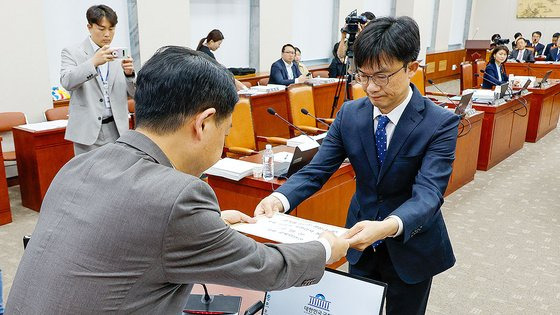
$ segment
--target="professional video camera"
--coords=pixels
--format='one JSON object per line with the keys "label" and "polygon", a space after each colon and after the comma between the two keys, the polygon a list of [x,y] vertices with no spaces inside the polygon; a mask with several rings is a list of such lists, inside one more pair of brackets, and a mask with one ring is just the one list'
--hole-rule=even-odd
{"label": "professional video camera", "polygon": [[345,19],[345,21],[346,25],[340,30],[348,34],[357,34],[359,30],[359,28],[358,24],[362,24],[362,25],[366,24],[368,20],[365,16],[361,15],[358,16],[357,11],[357,9],[351,12]]}
{"label": "professional video camera", "polygon": [[499,45],[504,45],[509,44],[510,40],[508,39],[501,39],[501,37],[500,36],[496,36],[493,41],[494,44]]}

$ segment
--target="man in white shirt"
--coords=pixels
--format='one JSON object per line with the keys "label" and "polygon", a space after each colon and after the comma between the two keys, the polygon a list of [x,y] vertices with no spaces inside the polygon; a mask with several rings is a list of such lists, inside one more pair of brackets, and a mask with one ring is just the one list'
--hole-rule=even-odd
{"label": "man in white shirt", "polygon": [[74,142],[74,150],[76,155],[86,152],[115,141],[118,137],[128,129],[128,114],[127,97],[135,94],[135,74],[132,58],[128,57],[119,60],[113,55],[113,51],[110,47],[118,20],[116,13],[110,7],[103,5],[95,5],[88,9],[86,15],[90,36],[80,44],[63,49],[61,57],[61,85],[71,93],[68,125],[66,130],[65,139]]}
{"label": "man in white shirt", "polygon": [[527,41],[521,36],[516,39],[516,49],[514,49],[511,53],[509,58],[517,60],[519,62],[534,62],[534,56],[532,52],[526,49]]}
{"label": "man in white shirt", "polygon": [[290,44],[285,44],[282,48],[282,55],[280,59],[273,63],[271,67],[269,80],[269,84],[273,84],[288,85],[296,83],[301,83],[305,82],[306,78],[300,71],[297,64],[294,62],[295,56],[296,51],[294,46]]}

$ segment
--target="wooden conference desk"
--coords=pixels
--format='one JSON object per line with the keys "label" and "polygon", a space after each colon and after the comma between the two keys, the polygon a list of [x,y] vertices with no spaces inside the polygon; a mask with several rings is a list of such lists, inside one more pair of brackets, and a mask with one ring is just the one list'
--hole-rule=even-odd
{"label": "wooden conference desk", "polygon": [[[0,225],[8,224],[12,222],[12,217],[8,192],[7,180],[6,179],[5,167],[3,165],[0,169]],[[0,161],[4,161],[1,144],[2,139],[0,136]]]}
{"label": "wooden conference desk", "polygon": [[[473,108],[484,113],[480,142],[480,146],[477,165],[477,170],[488,170],[522,148],[524,144],[526,134],[532,94],[530,93],[521,97],[527,102],[527,112],[519,102],[514,99],[508,101],[500,105],[487,105],[474,103]],[[525,115],[523,118],[519,115]]]}
{"label": "wooden conference desk", "polygon": [[534,76],[538,78],[542,78],[548,70],[553,70],[549,78],[554,79],[560,79],[560,63],[542,62],[538,61],[534,63],[526,63],[508,62],[504,63],[506,70],[506,74],[512,74],[520,76]]}
{"label": "wooden conference desk", "polygon": [[484,112],[478,112],[467,119],[470,121],[470,131],[469,128],[469,124],[466,119],[462,119],[463,127],[459,126],[458,134],[463,135],[457,139],[455,154],[455,160],[453,164],[453,170],[445,194],[447,196],[466,184],[473,180],[476,172],[482,125],[482,121],[484,116]]}
{"label": "wooden conference desk", "polygon": [[22,126],[13,128],[13,134],[17,160],[18,175],[23,206],[36,211],[40,210],[41,204],[47,190],[55,175],[65,163],[74,157],[73,143],[64,139],[65,127],[39,131],[35,131]]}
{"label": "wooden conference desk", "polygon": [[[235,76],[236,79],[242,82],[247,82],[251,83],[252,86],[258,85],[258,81],[265,78],[269,78],[270,74],[270,72],[257,72],[253,74]],[[321,65],[317,65],[308,67],[308,70],[313,73],[317,71],[321,71],[328,70],[329,64],[319,64]]]}
{"label": "wooden conference desk", "polygon": [[540,88],[529,88],[529,91],[533,94],[531,104],[528,121],[527,132],[525,141],[530,142],[536,142],[548,133],[557,127],[560,114],[560,81],[553,80],[548,87]]}

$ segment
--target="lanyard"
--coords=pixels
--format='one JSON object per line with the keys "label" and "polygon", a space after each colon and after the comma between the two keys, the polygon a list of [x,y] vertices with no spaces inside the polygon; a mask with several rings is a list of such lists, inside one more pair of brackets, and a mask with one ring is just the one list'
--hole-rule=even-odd
{"label": "lanyard", "polygon": [[103,78],[103,77],[99,68],[99,67],[96,68],[97,72],[101,79],[104,84],[106,83],[109,75],[109,64],[107,64],[107,69],[105,78]]}

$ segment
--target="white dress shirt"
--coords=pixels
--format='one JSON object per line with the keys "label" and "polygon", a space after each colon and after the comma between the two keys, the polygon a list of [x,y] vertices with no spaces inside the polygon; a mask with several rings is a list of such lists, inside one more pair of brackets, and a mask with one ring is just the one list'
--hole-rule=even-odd
{"label": "white dress shirt", "polygon": [[[406,107],[410,101],[413,95],[413,90],[409,87],[407,97],[396,107],[390,112],[386,115],[390,121],[385,128],[387,137],[387,145],[390,146],[390,142],[394,133],[395,128],[403,113]],[[279,199],[282,204],[285,211],[290,209],[290,204],[287,198],[282,194],[278,192],[274,192],[270,195]],[[402,219],[395,215],[390,215],[386,218],[394,218],[398,223],[398,229],[396,233],[389,237],[396,237],[402,234],[403,230],[403,224]],[[377,128],[378,122],[378,117],[382,114],[378,108],[374,105],[373,114],[374,126],[374,130],[378,129]]]}
{"label": "white dress shirt", "polygon": [[288,77],[288,79],[292,80],[294,79],[294,75],[292,67],[293,63],[287,64],[289,63],[287,63],[283,60],[284,63],[287,71]]}
{"label": "white dress shirt", "polygon": [[517,60],[522,61],[523,59],[525,49],[521,50],[518,50],[518,53]]}

